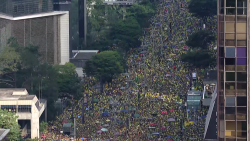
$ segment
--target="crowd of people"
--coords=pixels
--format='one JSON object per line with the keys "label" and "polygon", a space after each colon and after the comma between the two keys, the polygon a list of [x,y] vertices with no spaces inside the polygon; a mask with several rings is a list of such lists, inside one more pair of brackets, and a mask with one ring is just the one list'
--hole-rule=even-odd
{"label": "crowd of people", "polygon": [[[187,0],[161,0],[159,5],[157,14],[151,19],[152,23],[150,27],[145,30],[145,34],[141,39],[142,45],[132,50],[131,51],[127,61],[128,68],[128,72],[121,75],[113,79],[111,84],[105,84],[104,88],[104,92],[101,93],[93,86],[99,82],[95,78],[87,77],[84,80],[84,93],[88,99],[87,104],[83,106],[83,98],[79,101],[72,101],[73,107],[73,116],[77,118],[77,138],[84,140],[119,140],[124,141],[128,140],[143,141],[149,140],[186,141],[193,140],[198,141],[203,140],[203,136],[207,109],[186,109],[185,105],[186,99],[185,95],[191,86],[190,74],[194,71],[187,68],[185,64],[180,61],[180,55],[190,49],[185,44],[186,39],[191,33],[202,29],[203,23],[198,19],[190,14],[187,9]],[[63,127],[63,121],[70,119],[72,112],[67,109],[53,122],[53,126],[57,129],[51,129],[51,133],[58,134]],[[212,30],[216,29],[213,18],[207,20],[206,26]],[[200,78],[198,83],[202,83],[202,77],[201,70],[196,69]],[[82,124],[82,108],[84,108],[84,124]]]}

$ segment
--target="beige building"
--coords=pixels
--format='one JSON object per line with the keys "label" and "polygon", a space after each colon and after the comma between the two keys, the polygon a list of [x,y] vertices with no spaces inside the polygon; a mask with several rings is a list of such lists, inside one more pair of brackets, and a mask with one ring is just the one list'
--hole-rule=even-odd
{"label": "beige building", "polygon": [[8,110],[10,112],[15,112],[18,116],[18,123],[20,124],[22,131],[22,135],[25,135],[30,134],[31,138],[35,138],[37,137],[39,138],[39,120],[43,112],[45,111],[45,120],[47,120],[47,101],[43,99],[39,100],[38,99],[35,95],[29,95],[26,89],[22,88],[2,88],[4,89],[0,89],[0,108]]}

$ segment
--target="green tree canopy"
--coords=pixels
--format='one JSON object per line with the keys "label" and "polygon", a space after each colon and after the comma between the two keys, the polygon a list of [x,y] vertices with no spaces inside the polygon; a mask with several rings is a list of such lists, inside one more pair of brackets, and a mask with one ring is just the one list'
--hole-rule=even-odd
{"label": "green tree canopy", "polygon": [[18,125],[17,118],[19,117],[14,114],[16,113],[9,112],[6,110],[4,110],[0,109],[0,128],[9,129],[10,129],[10,131],[7,136],[8,140],[13,141],[21,140],[20,139],[21,135],[20,130],[20,126]]}
{"label": "green tree canopy", "polygon": [[188,7],[190,13],[191,13],[195,16],[204,20],[208,17],[211,17],[216,15],[217,13],[217,0],[190,0]]}
{"label": "green tree canopy", "polygon": [[123,60],[119,53],[115,51],[104,51],[94,56],[93,57],[92,59],[87,61],[85,66],[83,70],[88,76],[93,76],[99,79],[102,79],[103,82],[111,82],[113,77],[123,72],[123,67],[122,62]]}
{"label": "green tree canopy", "polygon": [[8,41],[8,42],[7,46],[2,49],[0,55],[0,74],[4,74],[6,73],[13,72],[17,71],[17,66],[20,62],[20,56],[18,52],[17,53],[16,48],[18,48],[18,45],[15,39],[14,38],[10,38]]}
{"label": "green tree canopy", "polygon": [[123,49],[121,50],[127,51],[131,48],[136,48],[134,47],[140,46],[141,42],[138,40],[142,32],[141,28],[137,20],[133,17],[129,17],[124,20],[120,20],[113,25],[111,29],[111,33],[110,33],[112,37],[111,37],[115,42],[118,46],[119,47]]}
{"label": "green tree canopy", "polygon": [[216,62],[216,58],[213,56],[215,55],[213,55],[208,52],[203,51],[199,50],[192,50],[194,51],[190,51],[185,54],[182,54],[181,59],[182,61],[187,63],[191,65],[190,67],[201,68],[205,68],[209,66],[215,66]]}
{"label": "green tree canopy", "polygon": [[80,80],[78,76],[76,71],[76,67],[71,63],[67,63],[64,65],[55,65],[54,67],[58,74],[57,78],[57,82],[59,87],[59,93],[61,94],[66,93],[72,95],[76,98],[79,98],[81,93],[81,89]]}
{"label": "green tree canopy", "polygon": [[215,41],[216,41],[216,37],[212,31],[206,30],[201,30],[193,33],[189,36],[187,41],[186,42],[187,46],[192,47],[190,48],[195,48],[208,49],[208,45]]}

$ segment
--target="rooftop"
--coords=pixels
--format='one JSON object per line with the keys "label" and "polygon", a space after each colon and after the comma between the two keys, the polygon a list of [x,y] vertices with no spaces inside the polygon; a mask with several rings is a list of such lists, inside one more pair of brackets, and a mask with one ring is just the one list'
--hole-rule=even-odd
{"label": "rooftop", "polygon": [[92,56],[93,56],[98,53],[99,53],[99,50],[72,50],[72,52],[74,55],[72,59],[73,59],[88,60],[92,58]]}
{"label": "rooftop", "polygon": [[27,15],[23,16],[15,17],[3,14],[4,13],[0,13],[0,18],[10,20],[19,20],[30,19],[44,17],[59,15],[67,14],[69,12],[67,11],[51,11],[53,12],[40,13]]}
{"label": "rooftop", "polygon": [[33,100],[35,96],[36,95],[29,95],[26,89],[24,88],[0,88],[0,100]]}

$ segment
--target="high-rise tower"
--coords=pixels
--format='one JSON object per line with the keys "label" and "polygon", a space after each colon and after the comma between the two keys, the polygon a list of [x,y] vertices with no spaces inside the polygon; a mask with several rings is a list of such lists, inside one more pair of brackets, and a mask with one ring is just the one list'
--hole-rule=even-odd
{"label": "high-rise tower", "polygon": [[249,109],[248,90],[249,85],[248,80],[249,76],[248,74],[249,66],[248,68],[249,60],[248,56],[249,52],[248,45],[249,44],[248,37],[249,26],[248,21],[249,9],[249,0],[217,0],[218,33],[218,89],[217,102],[218,106],[217,113],[218,118],[217,121],[218,137],[218,141],[250,141],[248,129],[249,125],[248,118]]}

